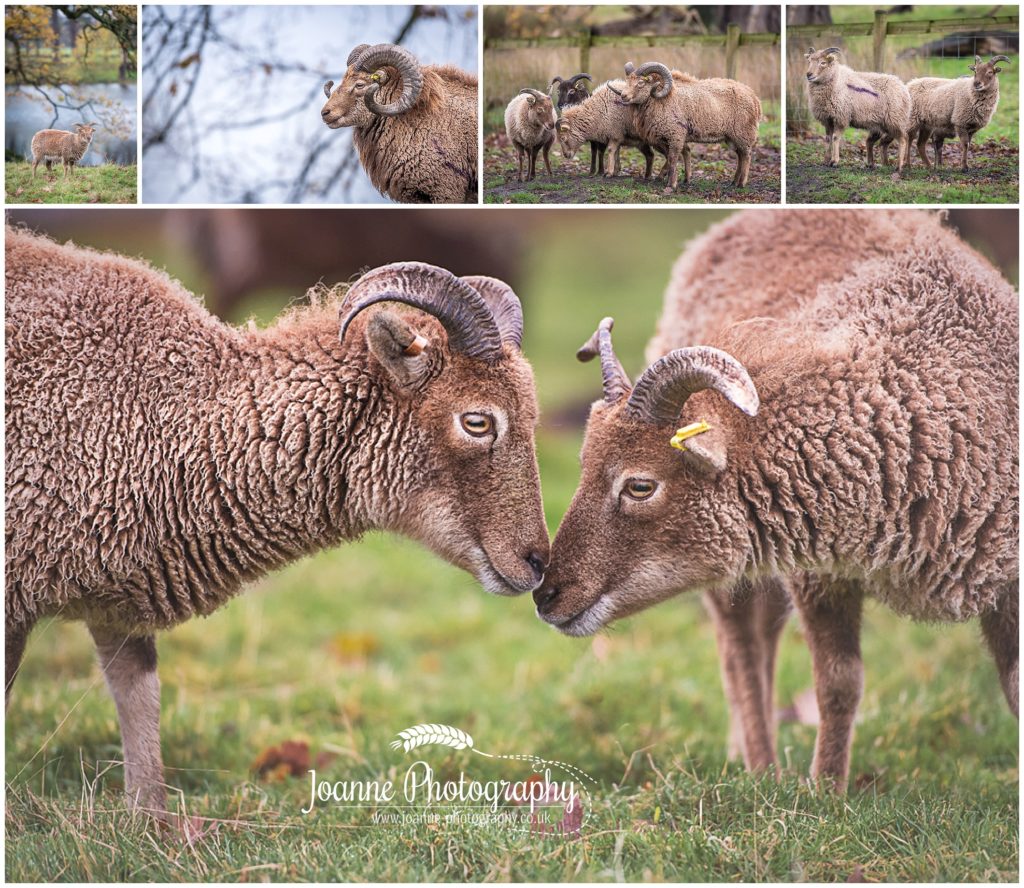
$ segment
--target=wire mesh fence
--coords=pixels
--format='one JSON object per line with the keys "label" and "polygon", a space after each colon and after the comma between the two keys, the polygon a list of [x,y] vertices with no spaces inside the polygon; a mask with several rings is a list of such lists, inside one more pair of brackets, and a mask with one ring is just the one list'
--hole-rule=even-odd
{"label": "wire mesh fence", "polygon": [[817,131],[808,107],[805,83],[806,65],[804,55],[810,46],[821,49],[835,45],[843,50],[842,61],[856,70],[895,74],[905,82],[923,76],[954,78],[971,75],[968,66],[973,64],[976,55],[985,59],[998,54],[1010,56],[1011,62],[1000,77],[1001,90],[1012,81],[1012,95],[1017,96],[1019,39],[1018,16],[991,16],[935,20],[889,21],[886,13],[878,11],[872,20],[854,23],[789,26],[787,31],[786,117],[787,130],[790,135],[802,135]]}

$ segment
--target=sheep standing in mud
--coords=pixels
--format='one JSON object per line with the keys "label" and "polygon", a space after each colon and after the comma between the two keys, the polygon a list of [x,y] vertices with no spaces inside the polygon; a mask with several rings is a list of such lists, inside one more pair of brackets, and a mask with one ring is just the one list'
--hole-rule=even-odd
{"label": "sheep standing in mud", "polygon": [[936,167],[941,166],[942,146],[946,138],[958,138],[961,144],[960,170],[967,170],[970,143],[974,135],[991,121],[997,106],[999,97],[999,62],[1010,62],[1006,55],[998,55],[984,63],[980,56],[975,56],[975,64],[968,67],[974,77],[951,79],[927,77],[911,80],[907,85],[912,98],[912,122],[906,150],[906,164],[911,164],[912,144],[916,138],[918,152],[925,166],[930,166],[925,147],[928,140],[932,141]]}
{"label": "sheep standing in mud", "polygon": [[877,143],[881,149],[884,163],[888,164],[888,147],[894,140],[897,145],[897,173],[902,171],[906,144],[911,122],[911,97],[906,85],[895,75],[856,71],[837,61],[840,49],[834,46],[817,52],[811,46],[805,55],[807,65],[805,81],[810,109],[813,115],[825,128],[828,166],[839,166],[840,146],[844,130],[849,127],[867,130],[867,167],[874,168],[874,149]]}
{"label": "sheep standing in mud", "polygon": [[[552,174],[549,156],[555,137],[556,113],[550,97],[536,89],[524,88],[508,104],[504,113],[506,133],[516,150],[518,163],[518,182],[532,181],[535,177],[537,155],[543,152],[543,159],[548,175]],[[524,161],[527,168],[524,179]]]}

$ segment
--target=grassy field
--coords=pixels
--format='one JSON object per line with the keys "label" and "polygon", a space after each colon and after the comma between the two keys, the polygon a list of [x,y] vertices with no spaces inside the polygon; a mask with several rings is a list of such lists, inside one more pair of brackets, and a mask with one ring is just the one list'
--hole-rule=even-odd
{"label": "grassy field", "polygon": [[5,192],[7,204],[132,204],[137,202],[137,167],[111,164],[78,167],[65,179],[63,171],[56,165],[54,173],[48,178],[42,165],[37,170],[35,179],[32,178],[32,168],[30,163],[25,161],[7,161],[5,165]]}
{"label": "grassy field", "polygon": [[[807,139],[788,138],[786,145],[787,171],[787,203],[867,203],[884,204],[907,203],[937,204],[986,203],[1016,204],[1019,200],[1019,154],[1016,145],[1005,139],[990,139],[973,143],[969,157],[969,170],[959,170],[959,143],[945,143],[942,167],[938,170],[925,168],[914,151],[913,166],[899,177],[895,177],[895,166],[887,167],[880,164],[872,171],[866,168],[866,149],[864,140],[853,141],[854,131],[848,131],[838,168],[830,168],[824,163],[825,145],[823,137]],[[934,156],[929,145],[929,157]]]}
{"label": "grassy field", "polygon": [[736,154],[725,145],[694,145],[691,182],[687,187],[682,185],[682,167],[680,163],[680,184],[674,194],[664,195],[665,180],[656,177],[665,162],[663,156],[655,155],[655,176],[649,181],[643,181],[644,159],[636,149],[622,149],[620,177],[590,177],[590,147],[583,145],[572,161],[564,159],[556,142],[550,153],[553,174],[548,176],[539,158],[537,178],[531,182],[518,183],[516,153],[503,131],[503,108],[490,109],[485,116],[484,169],[484,203],[529,204],[550,203],[605,204],[679,203],[688,204],[779,203],[781,191],[781,159],[778,105],[765,106],[765,120],[760,125],[759,142],[752,162],[748,186],[738,190],[730,184],[736,169]]}
{"label": "grassy field", "polygon": [[[37,629],[13,694],[6,724],[6,873],[8,880],[689,880],[1014,880],[1018,870],[1018,727],[1005,705],[976,626],[928,627],[899,620],[879,606],[868,607],[864,637],[867,684],[853,760],[853,788],[846,798],[817,794],[804,784],[814,739],[814,726],[786,719],[780,729],[783,780],[749,778],[725,757],[726,716],[711,629],[697,600],[672,600],[593,639],[565,639],[538,622],[529,599],[490,598],[468,577],[405,541],[375,535],[275,573],[210,618],[186,625],[160,639],[165,761],[188,815],[205,817],[203,836],[191,843],[150,834],[120,808],[119,741],[115,714],[82,626],[51,623]],[[684,240],[725,213],[632,213],[629,262],[622,262],[622,214],[531,214],[521,217],[530,244],[525,349],[537,371],[544,414],[538,443],[548,521],[554,530],[577,484],[581,407],[600,392],[597,368],[576,363],[571,355],[605,313],[617,316],[616,344],[627,370],[639,373],[670,265]],[[471,733],[478,749],[501,754],[529,753],[570,763],[594,776],[581,837],[570,841],[487,825],[370,825],[367,810],[322,807],[307,817],[308,778],[252,768],[260,753],[287,740],[306,743],[322,777],[332,780],[400,778],[411,759],[387,745],[397,731],[420,722],[448,723]],[[522,779],[523,770],[443,747],[425,747],[419,756],[445,778]],[[787,630],[780,659],[778,704],[785,708],[811,685],[807,650],[795,622]],[[289,296],[271,293],[258,303],[264,318]]]}
{"label": "grassy field", "polygon": [[[121,54],[118,50],[103,48],[93,48],[87,55],[80,50],[73,52],[67,47],[61,47],[56,70],[51,79],[71,84],[84,84],[115,83],[119,81]],[[33,70],[37,58],[41,58],[51,66],[54,62],[52,49],[26,49],[26,67]],[[137,81],[137,69],[130,66],[126,72],[126,81]],[[8,72],[5,76],[5,83],[12,85],[17,83],[12,74]]]}

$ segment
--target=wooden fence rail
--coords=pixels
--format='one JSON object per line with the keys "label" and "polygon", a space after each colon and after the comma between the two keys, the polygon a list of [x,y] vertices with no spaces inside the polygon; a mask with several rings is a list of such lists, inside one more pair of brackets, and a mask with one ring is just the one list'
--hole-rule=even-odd
{"label": "wooden fence rail", "polygon": [[832,24],[818,24],[791,26],[787,27],[787,40],[790,47],[801,41],[809,43],[812,39],[827,37],[873,37],[873,53],[874,70],[881,71],[884,65],[886,37],[897,36],[952,33],[958,31],[991,31],[1019,29],[1019,17],[1015,15],[995,16],[975,16],[952,19],[909,21],[888,21],[888,11],[876,10],[873,22]]}
{"label": "wooden fence rail", "polygon": [[612,47],[635,48],[662,46],[680,46],[691,45],[720,46],[724,48],[726,59],[726,77],[735,79],[737,58],[740,47],[754,45],[779,45],[781,35],[766,33],[743,33],[737,24],[729,24],[726,34],[714,35],[601,36],[594,34],[588,27],[575,35],[559,37],[517,38],[499,38],[485,40],[484,49],[520,49],[558,47],[578,47],[580,55],[579,71],[587,71],[590,64],[590,52],[592,47]]}

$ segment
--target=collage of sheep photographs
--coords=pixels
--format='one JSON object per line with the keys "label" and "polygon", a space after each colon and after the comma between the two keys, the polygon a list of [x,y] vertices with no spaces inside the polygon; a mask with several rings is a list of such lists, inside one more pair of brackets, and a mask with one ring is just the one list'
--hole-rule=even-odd
{"label": "collage of sheep photographs", "polygon": [[4,512],[5,577],[4,882],[599,883],[1020,882],[1019,693],[1019,7],[970,0],[955,4],[432,4],[157,0],[136,5],[5,4]]}

